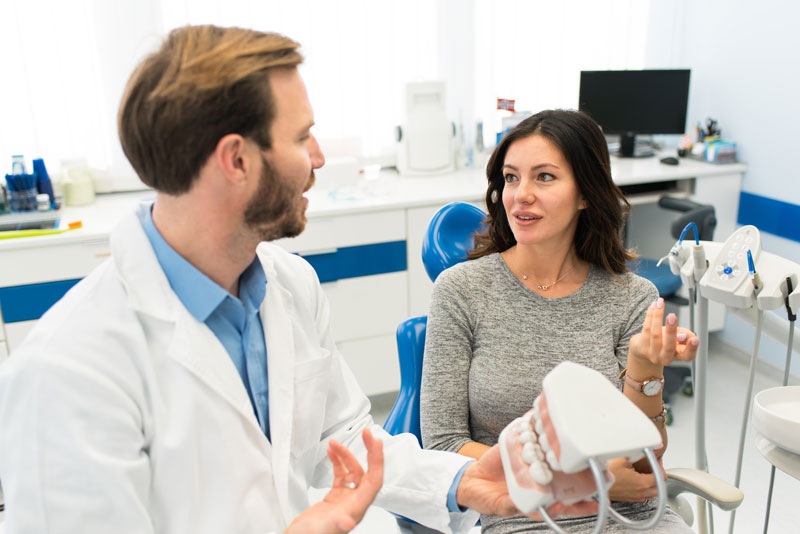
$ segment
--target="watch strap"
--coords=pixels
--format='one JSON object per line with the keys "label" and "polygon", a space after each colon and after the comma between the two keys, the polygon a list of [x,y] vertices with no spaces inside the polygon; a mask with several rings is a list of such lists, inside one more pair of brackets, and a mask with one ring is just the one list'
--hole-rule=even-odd
{"label": "watch strap", "polygon": [[635,389],[639,392],[646,395],[644,390],[646,383],[653,381],[658,381],[661,385],[658,391],[659,392],[663,389],[664,381],[663,375],[661,378],[655,377],[650,377],[641,382],[637,381],[630,377],[627,373],[627,368],[624,368],[619,375],[620,379],[624,378],[625,382]]}

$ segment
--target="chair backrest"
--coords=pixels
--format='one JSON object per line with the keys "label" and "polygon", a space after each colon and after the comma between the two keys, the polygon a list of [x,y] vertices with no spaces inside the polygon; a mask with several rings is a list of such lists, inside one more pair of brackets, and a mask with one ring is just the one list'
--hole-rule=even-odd
{"label": "chair backrest", "polygon": [[466,260],[468,252],[474,248],[474,236],[476,232],[484,228],[483,222],[486,216],[485,212],[470,204],[462,202],[454,202],[441,207],[430,221],[422,245],[422,258],[425,269],[432,281],[436,279],[440,273],[451,266]]}
{"label": "chair backrest", "polygon": [[[477,207],[461,202],[454,202],[443,207],[434,215],[429,224],[423,242],[422,253],[423,263],[430,278],[434,281],[443,270],[466,260],[467,253],[473,248],[473,237],[476,231],[481,230],[486,214]],[[401,389],[384,425],[384,429],[391,434],[408,433],[414,434],[421,445],[420,422],[420,389],[427,320],[426,315],[408,319],[399,325],[396,335],[401,378]]]}

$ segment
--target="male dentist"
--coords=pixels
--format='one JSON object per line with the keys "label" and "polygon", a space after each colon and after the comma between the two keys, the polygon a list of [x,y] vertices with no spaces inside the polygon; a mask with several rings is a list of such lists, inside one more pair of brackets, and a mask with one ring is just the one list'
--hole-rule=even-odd
{"label": "male dentist", "polygon": [[[371,502],[445,532],[469,530],[479,512],[509,515],[517,512],[509,498],[497,450],[474,463],[456,454],[420,450],[412,436],[389,437],[370,419],[369,404],[332,340],[329,307],[313,269],[302,259],[267,242],[304,230],[307,191],[325,160],[312,133],[313,113],[297,66],[302,60],[297,44],[284,36],[235,28],[204,26],[178,28],[133,73],[121,102],[117,125],[124,152],[143,182],[155,189],[156,198],[125,217],[111,235],[112,256],[47,312],[24,343],[0,369],[0,474],[6,498],[6,533],[190,533],[345,532],[353,528]],[[309,507],[308,487],[334,484],[322,503]]]}

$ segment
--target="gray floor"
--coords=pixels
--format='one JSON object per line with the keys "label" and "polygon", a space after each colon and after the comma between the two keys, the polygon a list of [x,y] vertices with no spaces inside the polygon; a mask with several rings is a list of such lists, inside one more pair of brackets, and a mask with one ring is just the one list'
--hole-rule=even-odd
{"label": "gray floor", "polygon": [[[749,355],[727,345],[712,335],[709,353],[709,370],[707,404],[707,444],[709,471],[724,480],[734,483],[737,453],[746,392]],[[760,456],[754,445],[754,432],[748,428],[740,486],[746,496],[736,515],[734,532],[738,534],[763,533],[770,470],[770,464]],[[664,461],[665,467],[694,467],[694,399],[678,393],[672,397],[674,422],[668,427],[669,443]],[[778,470],[775,477],[769,532],[773,534],[800,533],[800,481]],[[372,510],[357,529],[360,534],[398,532],[391,517],[382,511]],[[781,385],[782,370],[764,366],[757,369],[754,392]],[[373,416],[380,424],[384,421],[394,400],[394,394],[376,396],[373,400]],[[728,533],[731,513],[715,510],[713,519],[715,533]],[[800,384],[794,376],[790,384]],[[689,500],[696,509],[695,499]]]}

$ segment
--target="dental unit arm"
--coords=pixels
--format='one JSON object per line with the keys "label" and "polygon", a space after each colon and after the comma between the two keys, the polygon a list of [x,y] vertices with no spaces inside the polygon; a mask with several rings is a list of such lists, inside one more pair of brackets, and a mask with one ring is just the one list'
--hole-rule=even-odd
{"label": "dental unit arm", "polygon": [[[678,242],[664,259],[669,259],[671,271],[681,276],[683,282],[691,288],[696,287],[703,298],[698,299],[698,306],[705,305],[711,300],[725,304],[730,312],[755,326],[755,340],[751,362],[740,438],[735,480],[735,485],[740,484],[743,450],[752,395],[755,367],[762,330],[775,339],[783,340],[788,332],[787,366],[793,350],[800,350],[800,342],[793,337],[794,317],[800,307],[800,264],[761,250],[761,242],[758,230],[755,226],[743,226],[735,231],[724,243],[712,242],[701,242],[696,245]],[[698,468],[706,469],[705,454],[705,426],[704,415],[705,381],[698,371],[695,388],[698,410],[696,435]],[[686,251],[702,247],[710,261],[706,270],[699,277],[695,256]],[[778,315],[764,312],[784,308],[789,318],[789,324]],[[699,352],[697,360],[698,364],[707,362],[707,353]],[[705,333],[699,328],[697,332],[702,341],[707,339],[707,327]],[[735,509],[730,522],[731,533],[735,519]],[[706,348],[707,343],[701,343],[701,348]]]}
{"label": "dental unit arm", "polygon": [[[601,532],[609,514],[617,522],[635,530],[649,530],[661,520],[666,507],[667,491],[660,467],[653,450],[661,445],[660,434],[650,419],[599,372],[571,362],[562,362],[545,376],[541,395],[534,402],[534,408],[508,425],[501,434],[499,440],[502,461],[511,498],[523,514],[538,511],[550,528],[559,534],[564,532],[546,512],[546,507],[556,502],[570,504],[585,500],[598,500],[599,508],[594,533]],[[608,470],[608,460],[625,456],[634,463],[644,455],[648,458],[656,481],[659,497],[655,514],[648,520],[636,522],[629,520],[610,508],[608,489],[613,483],[613,477]]]}

